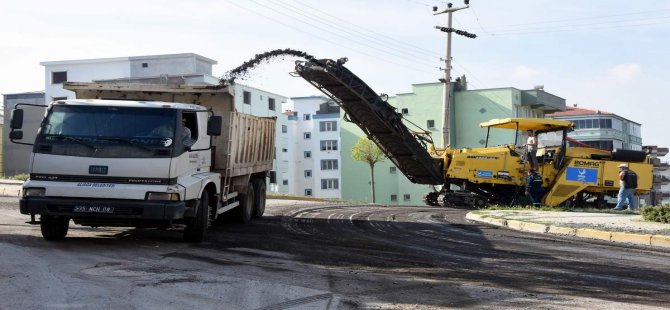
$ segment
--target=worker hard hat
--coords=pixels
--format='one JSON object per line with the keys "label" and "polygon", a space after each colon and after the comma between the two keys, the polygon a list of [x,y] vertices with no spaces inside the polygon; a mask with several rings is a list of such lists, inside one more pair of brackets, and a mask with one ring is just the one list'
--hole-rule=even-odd
{"label": "worker hard hat", "polygon": [[626,164],[622,164],[618,165],[618,168],[626,168],[629,166]]}

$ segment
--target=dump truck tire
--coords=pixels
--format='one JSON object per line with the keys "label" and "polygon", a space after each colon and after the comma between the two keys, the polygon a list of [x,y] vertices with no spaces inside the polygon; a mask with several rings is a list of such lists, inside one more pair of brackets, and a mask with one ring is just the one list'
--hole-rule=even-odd
{"label": "dump truck tire", "polygon": [[264,180],[260,179],[256,179],[253,181],[255,192],[252,218],[259,218],[263,216],[265,210],[266,202],[266,185]]}
{"label": "dump truck tire", "polygon": [[236,215],[237,222],[244,224],[248,223],[251,219],[254,211],[254,201],[255,193],[253,183],[249,181],[246,194],[240,194],[240,198],[239,200],[240,204],[237,208]]}

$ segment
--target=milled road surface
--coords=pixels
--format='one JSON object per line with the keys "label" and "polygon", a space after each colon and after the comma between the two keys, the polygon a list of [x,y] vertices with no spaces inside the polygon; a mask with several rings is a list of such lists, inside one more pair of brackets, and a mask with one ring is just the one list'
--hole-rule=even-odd
{"label": "milled road surface", "polygon": [[360,206],[278,200],[270,200],[265,217],[248,225],[231,224],[213,227],[206,242],[198,245],[182,243],[180,231],[103,228],[94,229],[72,225],[67,240],[49,243],[42,239],[38,227],[25,224],[27,217],[19,214],[17,198],[0,198],[0,309],[87,309],[96,308],[185,309],[335,309],[382,308],[397,309],[466,308],[491,309],[507,308],[554,309],[665,309],[670,299],[670,251],[525,233],[464,221],[465,210],[437,208]]}

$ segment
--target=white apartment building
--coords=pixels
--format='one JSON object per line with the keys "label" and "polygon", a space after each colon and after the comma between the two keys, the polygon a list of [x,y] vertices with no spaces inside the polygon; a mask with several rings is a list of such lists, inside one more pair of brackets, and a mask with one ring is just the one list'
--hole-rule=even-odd
{"label": "white apartment building", "polygon": [[[41,100],[44,105],[52,101],[76,98],[73,92],[63,89],[62,83],[67,81],[72,82],[94,82],[169,84],[204,84],[215,85],[219,83],[219,78],[212,76],[212,67],[218,61],[192,53],[124,57],[55,61],[48,61],[39,63],[45,68],[44,79],[46,87]],[[235,103],[237,111],[258,116],[277,117],[276,154],[282,149],[282,139],[281,128],[286,125],[286,116],[281,113],[281,105],[287,101],[286,97],[241,84],[234,84],[232,91],[235,96]],[[31,148],[9,143],[3,144],[4,154],[13,154],[12,158],[29,158]],[[16,173],[28,172],[28,160],[10,163]],[[286,188],[271,178],[268,184],[268,191],[277,192],[287,192]],[[33,115],[41,120],[44,109],[25,109],[26,117],[29,118]],[[25,135],[30,140],[30,132],[36,132],[39,122],[35,122],[30,129],[27,123],[24,129]],[[272,175],[276,175],[276,171],[286,171],[281,167],[282,161],[275,160]],[[5,104],[5,113],[13,108],[15,104]],[[24,94],[12,94],[18,98],[25,98]],[[7,158],[5,167],[9,164]]]}
{"label": "white apartment building", "polygon": [[279,182],[288,187],[288,194],[310,196],[321,198],[341,198],[341,189],[340,122],[340,107],[327,97],[321,96],[293,97],[284,107],[288,116],[288,123],[284,134],[286,138],[286,147],[282,148],[281,157],[285,163],[286,171],[281,173]]}

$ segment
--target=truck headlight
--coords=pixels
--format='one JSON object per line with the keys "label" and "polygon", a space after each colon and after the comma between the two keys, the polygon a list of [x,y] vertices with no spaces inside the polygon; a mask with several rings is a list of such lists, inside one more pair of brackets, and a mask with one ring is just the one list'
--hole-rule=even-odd
{"label": "truck headlight", "polygon": [[23,191],[23,197],[41,197],[45,196],[45,188],[24,188]]}
{"label": "truck headlight", "polygon": [[174,193],[154,192],[147,192],[146,196],[146,200],[150,200],[169,201],[179,201],[179,195],[178,193]]}

